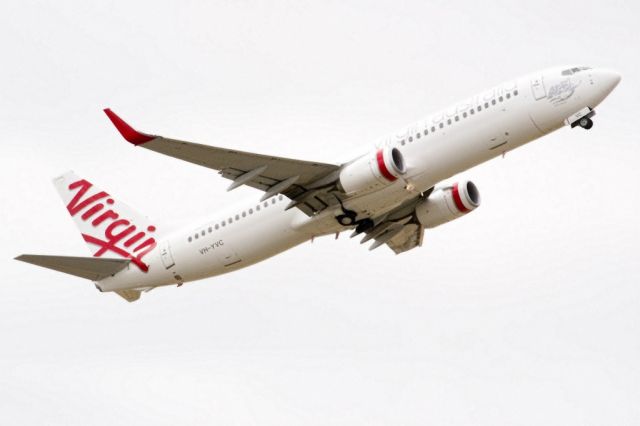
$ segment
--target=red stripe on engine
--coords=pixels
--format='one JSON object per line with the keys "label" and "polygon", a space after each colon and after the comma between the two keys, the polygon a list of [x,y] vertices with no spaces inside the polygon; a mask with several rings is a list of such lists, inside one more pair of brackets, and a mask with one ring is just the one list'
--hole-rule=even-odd
{"label": "red stripe on engine", "polygon": [[388,169],[384,161],[383,150],[381,149],[377,151],[376,156],[378,167],[383,177],[392,182],[396,180],[396,177],[391,174]]}
{"label": "red stripe on engine", "polygon": [[458,187],[458,183],[453,184],[452,192],[452,196],[455,204],[457,208],[461,213],[466,213],[470,210],[466,208],[462,202],[459,191]]}

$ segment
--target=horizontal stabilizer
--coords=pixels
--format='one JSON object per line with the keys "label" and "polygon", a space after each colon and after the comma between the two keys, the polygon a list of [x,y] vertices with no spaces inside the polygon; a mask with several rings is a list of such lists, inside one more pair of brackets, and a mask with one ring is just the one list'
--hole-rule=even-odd
{"label": "horizontal stabilizer", "polygon": [[117,290],[114,292],[129,302],[133,302],[139,299],[141,294],[141,290],[130,289],[127,289],[123,290]]}
{"label": "horizontal stabilizer", "polygon": [[105,278],[113,275],[125,268],[130,263],[130,259],[112,259],[106,258],[84,257],[59,256],[37,255],[33,255],[25,254],[14,258],[18,260],[69,274],[94,281],[99,281]]}

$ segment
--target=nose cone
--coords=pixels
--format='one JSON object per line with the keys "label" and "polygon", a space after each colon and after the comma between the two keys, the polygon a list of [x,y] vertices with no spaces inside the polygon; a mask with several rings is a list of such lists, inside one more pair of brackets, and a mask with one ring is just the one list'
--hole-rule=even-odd
{"label": "nose cone", "polygon": [[608,69],[600,69],[597,73],[598,85],[602,87],[602,90],[605,91],[607,96],[618,84],[621,80],[621,76],[618,72]]}

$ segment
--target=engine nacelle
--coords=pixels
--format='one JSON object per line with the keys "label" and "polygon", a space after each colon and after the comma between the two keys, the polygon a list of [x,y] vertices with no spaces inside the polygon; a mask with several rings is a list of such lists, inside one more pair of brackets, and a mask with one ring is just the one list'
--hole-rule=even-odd
{"label": "engine nacelle", "polygon": [[342,190],[349,195],[368,192],[389,185],[395,181],[406,172],[406,167],[403,156],[399,149],[390,147],[379,149],[368,155],[361,157],[344,167],[339,176],[339,183]]}
{"label": "engine nacelle", "polygon": [[480,206],[480,195],[478,190],[474,183],[470,181],[463,181],[450,186],[436,189],[430,194],[428,198],[417,205],[415,211],[418,220],[425,228],[433,228],[440,225],[462,216]]}

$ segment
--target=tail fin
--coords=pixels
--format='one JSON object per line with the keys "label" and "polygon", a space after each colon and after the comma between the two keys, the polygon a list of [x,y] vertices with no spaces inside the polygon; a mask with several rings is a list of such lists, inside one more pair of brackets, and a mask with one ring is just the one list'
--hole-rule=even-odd
{"label": "tail fin", "polygon": [[156,241],[153,236],[156,228],[149,219],[139,214],[125,204],[117,200],[108,193],[98,188],[88,181],[77,176],[70,171],[54,179],[54,184],[83,238],[90,248],[94,257],[111,257],[115,256],[130,260],[136,266],[145,273],[149,269],[143,258],[156,247]]}

